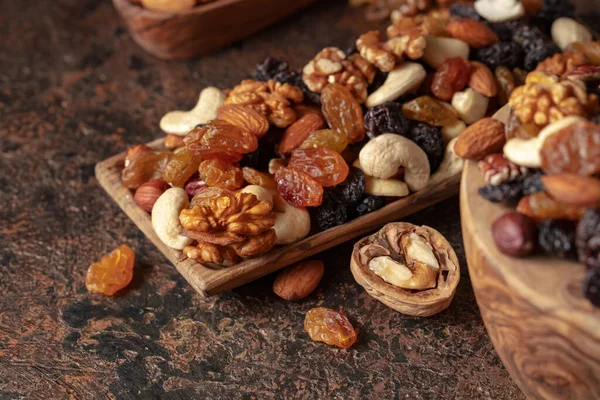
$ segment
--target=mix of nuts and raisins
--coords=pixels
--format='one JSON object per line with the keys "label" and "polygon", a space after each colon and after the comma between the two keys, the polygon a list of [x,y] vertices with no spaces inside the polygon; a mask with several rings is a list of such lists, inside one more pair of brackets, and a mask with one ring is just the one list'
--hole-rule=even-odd
{"label": "mix of nuts and raisins", "polygon": [[[467,128],[458,139],[455,148],[460,157],[477,161],[487,185],[479,189],[479,195],[492,202],[516,206],[516,210],[505,213],[492,224],[492,234],[499,250],[508,256],[525,257],[539,250],[558,258],[578,260],[587,267],[582,294],[596,306],[600,306],[600,127],[600,108],[598,96],[600,92],[600,41],[592,41],[592,34],[585,26],[570,18],[574,10],[570,3],[544,0],[528,15],[509,21],[486,23],[499,37],[498,43],[476,50],[476,59],[494,69],[499,91],[495,101],[504,107],[491,118],[485,118]],[[450,13],[472,18],[476,16],[463,5],[454,4]]]}
{"label": "mix of nuts and raisins", "polygon": [[[311,233],[311,220],[323,231],[382,208],[392,199],[408,195],[461,173],[464,158],[481,160],[481,169],[489,185],[481,189],[481,195],[493,201],[519,201],[519,207],[494,224],[494,230],[504,230],[506,243],[498,243],[500,250],[515,256],[529,255],[537,245],[562,257],[577,257],[589,267],[584,293],[595,304],[600,305],[600,179],[600,135],[598,99],[600,76],[600,45],[584,26],[567,17],[574,12],[569,3],[546,0],[520,2],[483,0],[472,1],[366,1],[391,12],[393,22],[384,33],[373,31],[363,34],[347,52],[333,46],[323,49],[299,71],[291,69],[287,62],[267,57],[246,79],[232,89],[205,88],[192,111],[174,111],[164,116],[160,123],[168,150],[159,152],[141,144],[128,150],[122,175],[123,184],[134,192],[136,204],[151,213],[154,231],[165,244],[209,266],[222,268],[268,251],[276,245],[296,242]],[[312,338],[348,348],[357,338],[344,315],[325,309],[316,309],[307,314],[306,327]]]}

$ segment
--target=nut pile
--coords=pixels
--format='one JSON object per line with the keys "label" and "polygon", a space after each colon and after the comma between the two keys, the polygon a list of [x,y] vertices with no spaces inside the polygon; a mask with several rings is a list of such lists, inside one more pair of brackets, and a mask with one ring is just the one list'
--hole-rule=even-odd
{"label": "nut pile", "polygon": [[[544,1],[529,14],[507,22],[498,22],[480,11],[485,2],[481,0],[475,2],[475,10],[489,28],[495,29],[500,42],[477,50],[476,57],[484,64],[494,68],[498,92],[494,100],[504,108],[490,118],[484,118],[468,127],[458,138],[455,145],[456,154],[465,159],[476,160],[487,184],[478,191],[488,201],[516,206],[516,210],[507,212],[495,221],[491,228],[497,248],[504,254],[515,257],[526,257],[539,250],[555,257],[578,260],[587,268],[582,294],[595,306],[600,306],[600,124],[600,108],[598,96],[600,92],[600,61],[595,55],[600,43],[595,41],[587,28],[567,16],[573,13],[573,7],[567,2]],[[454,4],[450,12],[462,9],[461,13],[476,18],[463,5]]]}

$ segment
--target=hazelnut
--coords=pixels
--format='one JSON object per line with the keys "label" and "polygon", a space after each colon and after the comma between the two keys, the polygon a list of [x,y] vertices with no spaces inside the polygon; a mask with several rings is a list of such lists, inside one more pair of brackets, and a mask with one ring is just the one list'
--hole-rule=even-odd
{"label": "hazelnut", "polygon": [[138,206],[148,212],[151,212],[153,207],[157,200],[169,187],[169,186],[164,180],[160,179],[156,179],[145,183],[140,186],[136,191],[134,195],[134,199]]}
{"label": "hazelnut", "polygon": [[495,220],[492,225],[492,234],[497,247],[499,251],[506,255],[516,257],[524,257],[532,253],[536,246],[537,231],[536,226],[531,219],[517,212],[513,211],[505,214]]}
{"label": "hazelnut", "polygon": [[124,165],[126,167],[128,167],[130,163],[136,159],[143,154],[152,151],[152,149],[148,146],[143,144],[139,144],[131,147],[127,150],[125,158]]}

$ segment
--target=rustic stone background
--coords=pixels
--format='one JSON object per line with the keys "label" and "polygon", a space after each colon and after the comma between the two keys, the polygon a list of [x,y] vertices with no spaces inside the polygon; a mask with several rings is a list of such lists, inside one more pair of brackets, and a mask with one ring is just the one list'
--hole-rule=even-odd
{"label": "rustic stone background", "polygon": [[[158,120],[169,109],[193,106],[200,89],[210,84],[229,88],[246,76],[254,64],[268,55],[285,57],[298,68],[325,45],[347,46],[368,26],[359,11],[348,9],[342,0],[311,8],[229,48],[195,61],[174,63],[152,59],[132,42],[109,0],[0,1],[0,239],[0,399],[96,398],[229,399],[311,398],[480,399],[523,399],[499,360],[482,324],[469,281],[460,232],[458,200],[452,199],[406,219],[412,223],[432,225],[445,234],[458,253],[463,269],[459,290],[449,310],[427,320],[400,315],[367,295],[353,280],[348,266],[352,242],[325,252],[326,274],[317,292],[301,303],[288,303],[272,294],[270,276],[231,292],[206,300],[199,297],[99,187],[93,175],[94,164],[133,145],[159,137]],[[134,283],[115,299],[88,294],[83,281],[88,265],[123,242],[129,244],[137,253]],[[312,342],[303,331],[304,312],[317,305],[343,310],[360,331],[357,345],[346,351]]]}

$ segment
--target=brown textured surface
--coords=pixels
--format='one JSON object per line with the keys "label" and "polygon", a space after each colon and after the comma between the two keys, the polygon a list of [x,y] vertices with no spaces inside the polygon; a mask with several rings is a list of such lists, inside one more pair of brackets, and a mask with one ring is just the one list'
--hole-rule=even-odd
{"label": "brown textured surface", "polygon": [[[111,202],[92,176],[95,163],[136,143],[159,137],[158,119],[172,107],[192,107],[199,89],[210,84],[229,88],[245,76],[255,63],[268,54],[288,57],[297,68],[327,44],[346,46],[367,26],[357,11],[345,9],[343,0],[316,7],[215,55],[187,63],[171,63],[154,60],[132,43],[108,0],[61,0],[44,2],[0,0],[0,204],[0,366],[0,398],[176,398],[298,398],[523,399],[496,355],[483,327],[465,267],[454,303],[440,315],[426,319],[404,317],[368,296],[351,277],[349,262],[352,242],[321,254],[327,268],[320,288],[301,303],[287,303],[271,293],[272,276],[208,300],[201,299],[116,205]],[[116,299],[87,294],[83,279],[88,265],[121,243],[128,243],[138,254],[133,285]],[[357,345],[349,350],[340,350],[310,341],[302,329],[304,312],[317,305],[344,310],[360,331]],[[448,238],[464,265],[457,198],[408,218],[411,223],[432,225]]]}

